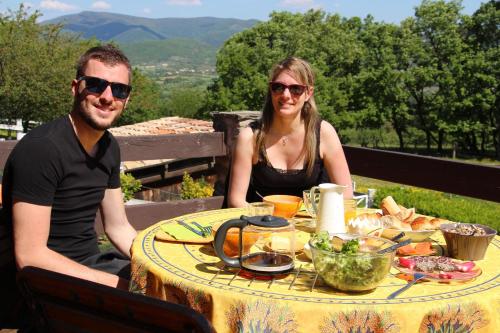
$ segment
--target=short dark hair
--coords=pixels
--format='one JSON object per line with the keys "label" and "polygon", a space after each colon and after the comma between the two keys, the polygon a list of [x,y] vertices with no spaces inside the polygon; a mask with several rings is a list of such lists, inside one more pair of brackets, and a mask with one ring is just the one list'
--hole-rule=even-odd
{"label": "short dark hair", "polygon": [[125,55],[120,49],[111,44],[106,44],[93,47],[86,51],[79,59],[77,63],[77,68],[76,77],[77,79],[85,75],[85,70],[88,63],[92,58],[108,65],[114,66],[118,64],[122,64],[126,66],[129,72],[129,84],[131,80],[131,67],[129,59]]}

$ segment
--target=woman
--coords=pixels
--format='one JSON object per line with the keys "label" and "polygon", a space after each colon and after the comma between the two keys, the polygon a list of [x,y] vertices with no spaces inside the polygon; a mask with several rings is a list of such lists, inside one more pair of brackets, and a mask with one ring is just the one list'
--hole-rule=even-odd
{"label": "woman", "polygon": [[352,198],[352,183],[348,167],[340,141],[334,128],[327,122],[320,119],[313,96],[314,88],[314,78],[310,65],[302,59],[292,57],[283,61],[274,67],[271,74],[268,93],[260,120],[241,130],[237,139],[232,162],[228,198],[228,206],[233,207],[245,207],[248,202],[261,201],[260,196],[275,194],[286,194],[302,196],[302,191],[320,183],[329,182],[349,186],[344,193],[345,198]]}

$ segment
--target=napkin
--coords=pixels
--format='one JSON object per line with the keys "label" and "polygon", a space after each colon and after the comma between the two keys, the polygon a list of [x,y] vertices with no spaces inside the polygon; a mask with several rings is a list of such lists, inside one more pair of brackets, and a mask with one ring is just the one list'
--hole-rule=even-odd
{"label": "napkin", "polygon": [[[213,237],[210,235],[207,237],[203,237],[194,233],[183,226],[174,222],[175,223],[164,223],[160,225],[160,230],[156,233],[155,238],[158,240],[174,242],[187,243],[197,243],[201,244],[205,243],[209,243],[213,241]],[[196,226],[192,225],[194,229],[197,229]]]}
{"label": "napkin", "polygon": [[307,211],[305,206],[304,203],[302,203],[297,212],[295,216],[304,217],[311,217],[311,216]]}
{"label": "napkin", "polygon": [[[167,224],[162,224],[161,227],[162,231],[163,231],[171,236],[176,239],[184,239],[196,237],[204,238],[200,236],[189,230],[185,227],[179,224],[173,223],[169,223]],[[196,229],[195,225],[192,227]]]}

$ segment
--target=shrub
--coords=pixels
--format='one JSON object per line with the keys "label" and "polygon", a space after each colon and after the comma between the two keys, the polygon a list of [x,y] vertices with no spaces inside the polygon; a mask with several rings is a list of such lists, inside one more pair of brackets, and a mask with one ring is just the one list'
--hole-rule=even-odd
{"label": "shrub", "polygon": [[207,183],[203,177],[196,181],[186,172],[183,174],[183,179],[181,187],[182,192],[180,197],[183,199],[189,199],[200,198],[211,197],[214,191],[214,187]]}
{"label": "shrub", "polygon": [[142,185],[140,181],[136,179],[130,174],[126,174],[122,172],[121,174],[120,172],[120,179],[121,187],[123,195],[123,201],[125,202],[133,198],[134,193],[138,192],[141,189]]}

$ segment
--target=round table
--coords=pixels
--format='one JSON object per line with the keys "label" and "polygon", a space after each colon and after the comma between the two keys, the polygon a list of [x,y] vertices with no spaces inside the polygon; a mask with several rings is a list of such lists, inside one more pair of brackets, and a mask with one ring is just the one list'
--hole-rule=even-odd
{"label": "round table", "polygon": [[[297,255],[295,271],[283,278],[267,280],[251,279],[238,274],[237,270],[225,268],[215,255],[211,244],[188,244],[160,241],[154,239],[162,223],[170,223],[177,219],[160,222],[139,233],[132,247],[132,271],[131,290],[172,302],[186,305],[206,315],[217,332],[346,332],[350,331],[363,332],[496,332],[499,326],[500,284],[498,264],[500,257],[500,238],[496,237],[489,246],[485,259],[477,262],[483,273],[474,280],[463,283],[444,284],[431,281],[417,284],[394,299],[388,300],[387,295],[407,284],[395,276],[397,272],[394,268],[380,286],[371,292],[354,294],[343,293],[327,287],[316,275],[312,263],[302,254]],[[185,222],[215,223],[237,217],[245,213],[245,209],[224,209],[196,213],[182,216]],[[443,239],[438,235],[432,238],[443,245]]]}

